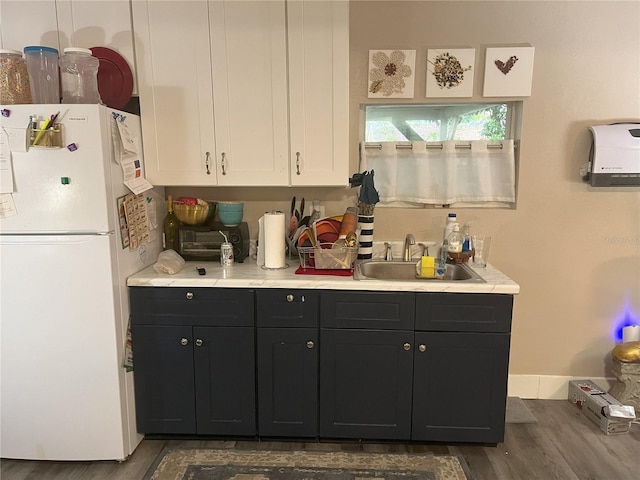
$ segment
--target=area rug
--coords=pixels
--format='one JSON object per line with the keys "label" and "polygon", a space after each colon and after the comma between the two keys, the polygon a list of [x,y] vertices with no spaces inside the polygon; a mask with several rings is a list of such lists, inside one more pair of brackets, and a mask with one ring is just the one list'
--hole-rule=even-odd
{"label": "area rug", "polygon": [[383,480],[469,480],[465,473],[468,469],[462,457],[451,455],[366,453],[358,452],[265,451],[251,450],[247,451],[216,449],[177,449],[167,448],[162,452],[146,474],[143,480],[364,480],[368,479]]}
{"label": "area rug", "polygon": [[507,400],[505,423],[537,423],[537,420],[534,414],[528,408],[520,397],[508,397]]}

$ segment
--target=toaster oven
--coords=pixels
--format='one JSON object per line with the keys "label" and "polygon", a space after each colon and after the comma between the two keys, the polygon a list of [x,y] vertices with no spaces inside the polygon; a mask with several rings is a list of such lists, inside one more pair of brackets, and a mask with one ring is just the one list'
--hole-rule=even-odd
{"label": "toaster oven", "polygon": [[220,247],[225,242],[223,233],[233,246],[235,261],[242,263],[249,254],[249,235],[247,222],[243,222],[236,226],[226,226],[220,223],[215,222],[211,224],[202,226],[191,226],[183,225],[179,227],[177,235],[177,251],[181,256],[187,260],[211,261],[220,259]]}

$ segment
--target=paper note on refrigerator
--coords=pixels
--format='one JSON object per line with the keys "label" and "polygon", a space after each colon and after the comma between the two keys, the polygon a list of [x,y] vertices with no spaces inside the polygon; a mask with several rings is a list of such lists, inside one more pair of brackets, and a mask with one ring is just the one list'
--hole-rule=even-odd
{"label": "paper note on refrigerator", "polygon": [[4,194],[7,193],[12,193],[15,191],[13,178],[12,157],[9,141],[9,136],[3,127],[0,131],[0,193]]}
{"label": "paper note on refrigerator", "polygon": [[142,163],[139,153],[139,148],[138,139],[134,137],[126,122],[126,117],[119,116],[118,119],[112,117],[112,139],[114,147],[114,160],[121,165],[123,173],[123,182],[133,193],[139,194],[144,192],[154,187],[151,183],[147,181],[143,174]]}
{"label": "paper note on refrigerator", "polygon": [[138,157],[139,148],[137,140],[130,131],[125,117],[119,117],[116,121],[115,117],[111,119],[112,131],[112,140],[114,144],[115,162],[122,163]]}
{"label": "paper note on refrigerator", "polygon": [[17,215],[17,212],[12,194],[0,194],[0,218],[4,218],[12,216]]}

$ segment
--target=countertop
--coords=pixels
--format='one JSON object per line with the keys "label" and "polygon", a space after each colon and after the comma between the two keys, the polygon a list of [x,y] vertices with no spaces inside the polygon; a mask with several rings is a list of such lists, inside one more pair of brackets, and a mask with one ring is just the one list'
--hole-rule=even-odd
{"label": "countertop", "polygon": [[[520,289],[519,285],[506,275],[490,264],[483,268],[473,268],[487,283],[469,283],[437,280],[413,281],[354,280],[351,276],[305,275],[295,273],[299,265],[297,259],[288,259],[289,268],[277,270],[266,270],[256,264],[255,260],[248,258],[242,263],[235,263],[232,267],[222,268],[218,262],[201,262],[187,261],[183,269],[174,275],[158,273],[150,266],[127,278],[127,286],[244,288],[285,288],[339,290],[386,291],[442,292],[453,293],[475,293],[518,294]],[[203,266],[206,270],[206,275],[202,276],[197,273],[196,266]]]}

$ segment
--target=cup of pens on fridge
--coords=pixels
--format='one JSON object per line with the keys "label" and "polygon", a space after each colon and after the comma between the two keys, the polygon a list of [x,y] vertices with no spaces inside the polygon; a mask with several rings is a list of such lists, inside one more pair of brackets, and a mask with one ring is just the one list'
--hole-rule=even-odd
{"label": "cup of pens on fridge", "polygon": [[58,121],[60,113],[59,111],[46,118],[39,117],[36,115],[31,116],[29,122],[29,143],[32,148],[63,148],[62,126]]}

